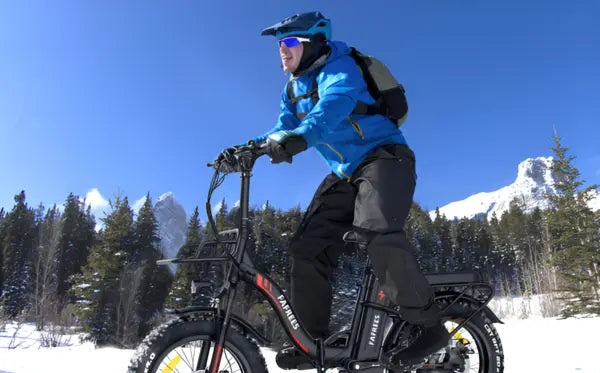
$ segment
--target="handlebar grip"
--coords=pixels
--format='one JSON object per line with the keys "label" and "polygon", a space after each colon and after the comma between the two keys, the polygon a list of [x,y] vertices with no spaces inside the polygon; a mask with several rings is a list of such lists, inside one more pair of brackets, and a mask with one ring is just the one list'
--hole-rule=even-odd
{"label": "handlebar grip", "polygon": [[[240,146],[239,150],[240,149],[247,151],[249,151],[253,153],[256,159],[263,155],[267,154],[267,146],[266,142],[262,143],[258,145],[253,142],[249,142],[249,144],[244,146]],[[215,161],[207,163],[207,167],[212,168],[216,166],[217,162],[216,159]]]}

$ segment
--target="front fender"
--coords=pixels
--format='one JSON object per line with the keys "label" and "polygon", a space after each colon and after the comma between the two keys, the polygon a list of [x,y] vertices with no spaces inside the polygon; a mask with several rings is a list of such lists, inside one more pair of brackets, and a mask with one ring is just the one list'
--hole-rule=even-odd
{"label": "front fender", "polygon": [[[231,322],[240,330],[247,335],[248,335],[256,340],[260,346],[267,347],[271,345],[272,341],[263,335],[245,320],[239,316],[231,313],[230,318]],[[211,307],[207,307],[193,306],[180,309],[174,311],[173,314],[182,317],[193,314],[204,315],[213,318],[224,319],[224,311]]]}

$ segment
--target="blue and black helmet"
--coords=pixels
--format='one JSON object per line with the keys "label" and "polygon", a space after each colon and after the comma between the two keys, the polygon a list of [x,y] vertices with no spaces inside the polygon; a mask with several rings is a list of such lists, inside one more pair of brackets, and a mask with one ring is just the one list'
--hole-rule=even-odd
{"label": "blue and black helmet", "polygon": [[289,17],[278,23],[263,30],[261,35],[272,35],[279,39],[289,36],[313,36],[319,34],[323,34],[326,40],[331,40],[331,22],[319,12],[309,12],[307,13],[299,14]]}

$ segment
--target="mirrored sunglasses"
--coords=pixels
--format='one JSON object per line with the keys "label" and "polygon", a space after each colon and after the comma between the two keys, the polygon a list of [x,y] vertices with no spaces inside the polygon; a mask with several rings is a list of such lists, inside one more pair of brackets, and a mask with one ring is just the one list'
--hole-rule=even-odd
{"label": "mirrored sunglasses", "polygon": [[287,38],[280,39],[279,42],[279,46],[280,48],[283,43],[286,47],[291,48],[299,45],[303,42],[309,42],[310,40],[309,38],[297,37],[285,37]]}

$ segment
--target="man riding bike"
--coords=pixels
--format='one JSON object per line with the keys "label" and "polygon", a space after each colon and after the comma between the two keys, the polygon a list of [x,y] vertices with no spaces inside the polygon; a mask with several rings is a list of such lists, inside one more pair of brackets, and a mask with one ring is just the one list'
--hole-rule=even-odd
{"label": "man riding bike", "polygon": [[[328,328],[331,311],[332,293],[330,278],[344,245],[342,237],[350,229],[366,247],[375,274],[382,284],[386,296],[397,305],[404,319],[413,325],[414,343],[393,357],[397,362],[416,363],[447,344],[449,335],[442,322],[440,309],[433,300],[433,290],[420,270],[404,231],[405,222],[411,206],[416,180],[414,155],[397,125],[382,115],[365,115],[352,113],[358,102],[372,104],[376,101],[370,95],[360,70],[345,43],[331,40],[331,22],[319,12],[310,12],[290,17],[264,30],[261,35],[273,35],[277,38],[283,70],[291,76],[282,95],[281,110],[277,124],[267,133],[252,140],[258,144],[265,142],[272,163],[291,162],[294,155],[314,146],[332,170],[319,186],[289,247],[292,260],[291,279],[291,300],[300,322],[314,338],[325,338],[330,334]],[[278,352],[278,364],[293,366],[307,358],[290,347]],[[233,157],[234,147],[222,151],[220,161],[235,169],[237,160]],[[312,91],[316,82],[319,90]]]}

